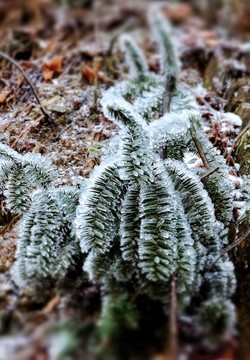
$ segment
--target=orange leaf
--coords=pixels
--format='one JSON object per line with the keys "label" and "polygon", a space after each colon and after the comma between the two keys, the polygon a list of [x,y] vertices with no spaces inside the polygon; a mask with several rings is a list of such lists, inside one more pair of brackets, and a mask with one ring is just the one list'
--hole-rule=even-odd
{"label": "orange leaf", "polygon": [[44,69],[43,70],[43,77],[45,81],[48,81],[52,79],[54,74],[54,71],[47,68],[46,68]]}
{"label": "orange leaf", "polygon": [[192,10],[190,5],[186,4],[172,4],[164,7],[163,10],[166,17],[173,21],[178,22],[183,22],[187,20],[192,14]]}
{"label": "orange leaf", "polygon": [[95,72],[92,68],[88,66],[84,66],[82,69],[82,72],[85,78],[92,84],[94,83],[95,79]]}
{"label": "orange leaf", "polygon": [[50,61],[44,64],[43,64],[42,68],[44,80],[46,80],[47,81],[52,79],[54,75],[54,74],[58,74],[62,72],[62,65],[63,57],[58,55],[58,56],[53,57]]}
{"label": "orange leaf", "polygon": [[0,93],[0,104],[1,104],[5,103],[7,98],[9,94],[9,90],[5,89],[3,89]]}
{"label": "orange leaf", "polygon": [[53,57],[47,64],[46,62],[47,67],[57,73],[61,73],[62,71],[62,65],[63,57],[61,56],[57,56]]}

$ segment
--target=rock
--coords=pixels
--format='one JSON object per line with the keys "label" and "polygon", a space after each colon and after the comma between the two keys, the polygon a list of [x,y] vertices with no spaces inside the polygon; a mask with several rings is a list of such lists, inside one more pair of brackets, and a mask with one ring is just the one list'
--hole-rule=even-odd
{"label": "rock", "polygon": [[249,124],[250,120],[250,102],[248,103],[242,103],[236,108],[235,113],[239,115],[241,117],[242,121],[242,128],[244,128]]}

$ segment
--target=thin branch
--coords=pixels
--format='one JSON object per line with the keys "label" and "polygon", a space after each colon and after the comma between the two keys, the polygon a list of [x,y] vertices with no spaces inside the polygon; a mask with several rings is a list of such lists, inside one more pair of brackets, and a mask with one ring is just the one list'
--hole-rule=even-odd
{"label": "thin branch", "polygon": [[247,131],[250,130],[250,124],[248,124],[238,135],[233,142],[232,148],[235,149],[237,145],[238,142]]}
{"label": "thin branch", "polygon": [[220,169],[220,167],[216,167],[216,168],[210,171],[203,175],[200,179],[203,180],[207,178]]}
{"label": "thin branch", "polygon": [[20,215],[19,214],[15,214],[11,220],[8,224],[0,228],[0,234],[1,236],[8,232],[12,231],[11,230],[20,218]]}
{"label": "thin branch", "polygon": [[209,268],[210,269],[218,262],[221,257],[222,257],[227,253],[233,249],[237,246],[239,245],[244,241],[250,236],[250,230],[248,230],[248,232],[238,239],[236,240],[231,244],[226,247],[216,259]]}
{"label": "thin branch", "polygon": [[200,158],[201,158],[206,169],[209,170],[209,165],[205,156],[201,145],[196,135],[195,136],[192,130],[190,130],[192,138],[199,154]]}
{"label": "thin branch", "polygon": [[17,144],[20,139],[21,138],[32,128],[40,123],[40,122],[43,117],[42,114],[38,119],[33,122],[22,131],[11,146],[11,148],[15,149],[15,148]]}
{"label": "thin branch", "polygon": [[28,76],[24,71],[20,65],[12,58],[7,54],[3,52],[0,49],[0,56],[8,61],[17,68],[28,83],[30,86],[37,102],[44,116],[48,119],[49,119],[49,115],[48,114],[44,108],[42,104],[37,91],[35,87]]}

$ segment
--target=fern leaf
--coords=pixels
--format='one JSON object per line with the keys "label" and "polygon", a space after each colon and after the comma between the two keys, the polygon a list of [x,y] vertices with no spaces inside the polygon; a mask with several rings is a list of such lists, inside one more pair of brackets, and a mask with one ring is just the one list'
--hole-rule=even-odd
{"label": "fern leaf", "polygon": [[[176,225],[177,247],[178,258],[177,259],[177,268],[176,273],[178,277],[177,285],[178,287],[177,291],[180,295],[181,293],[183,298],[182,303],[188,301],[190,296],[197,287],[199,272],[197,268],[197,254],[195,249],[195,245],[194,241],[192,237],[192,231],[187,219],[183,206],[179,198],[177,204],[177,212],[178,212]],[[185,294],[189,296],[185,299]]]}
{"label": "fern leaf", "polygon": [[4,144],[0,143],[0,158],[3,160],[8,160],[14,162],[20,162],[22,159],[21,155],[12,149],[8,146]]}
{"label": "fern leaf", "polygon": [[157,14],[152,15],[150,19],[152,28],[160,48],[161,58],[161,69],[162,73],[165,77],[169,75],[175,80],[177,76],[179,69],[179,63],[174,46],[170,37],[170,27],[167,21],[160,12],[155,13]]}
{"label": "fern leaf", "polygon": [[104,281],[108,279],[111,275],[111,270],[113,263],[113,258],[110,253],[94,253],[92,250],[87,256],[84,262],[83,269],[88,275],[91,281],[92,280],[100,280]]}
{"label": "fern leaf", "polygon": [[22,164],[14,163],[10,168],[9,166],[8,180],[5,184],[3,193],[6,198],[6,204],[9,209],[21,214],[28,210],[31,202],[31,196],[29,187],[29,182],[25,175],[23,172]]}
{"label": "fern leaf", "polygon": [[104,115],[115,123],[120,127],[126,127],[130,130],[133,130],[136,125],[141,127],[143,129],[147,129],[147,124],[145,120],[137,113],[132,105],[120,96],[116,96],[111,92],[106,92],[101,101],[101,104],[103,108]]}
{"label": "fern leaf", "polygon": [[165,157],[180,160],[182,160],[184,152],[186,149],[190,140],[188,133],[190,124],[187,116],[173,113],[167,113],[158,120],[154,121],[149,124],[149,130],[150,136],[152,140],[154,152],[161,153],[164,148]]}
{"label": "fern leaf", "polygon": [[76,223],[76,231],[81,247],[83,253],[88,253],[90,250],[97,254],[107,252],[111,246],[117,231],[117,212],[120,201],[120,197],[122,196],[123,186],[118,173],[118,165],[110,164],[100,169],[88,191],[84,192],[80,199],[80,205],[77,210]]}
{"label": "fern leaf", "polygon": [[30,180],[30,182],[34,182],[37,186],[42,188],[46,188],[51,185],[54,180],[57,177],[55,168],[51,163],[49,159],[45,157],[43,157],[39,154],[28,153],[23,156],[22,160],[24,168],[24,170]]}
{"label": "fern leaf", "polygon": [[[195,118],[191,118],[191,123],[194,128],[195,135],[198,138],[207,161],[210,168],[213,169],[219,167],[219,170],[202,181],[206,190],[211,198],[215,208],[215,212],[216,218],[226,224],[231,220],[233,207],[232,202],[232,185],[229,179],[228,166],[226,165],[226,161],[216,148],[215,148],[200,129]],[[196,153],[197,153],[197,149],[193,149]]]}
{"label": "fern leaf", "polygon": [[216,220],[214,214],[214,208],[212,203],[198,176],[186,168],[180,161],[167,159],[165,163],[166,168],[171,177],[176,189],[181,197],[182,201],[188,221],[192,229],[193,238],[197,241],[207,242],[213,235],[214,227]]}
{"label": "fern leaf", "polygon": [[135,266],[139,260],[138,245],[140,234],[140,229],[139,206],[139,196],[140,190],[138,185],[131,185],[127,190],[127,192],[122,203],[121,212],[121,223],[120,227],[121,247],[122,255],[123,259],[133,263]]}
{"label": "fern leaf", "polygon": [[154,184],[146,184],[141,186],[140,198],[141,198],[140,210],[141,224],[141,229],[139,245],[139,251],[140,261],[139,266],[144,274],[145,273],[148,279],[154,281],[165,281],[169,279],[170,275],[176,271],[177,247],[177,242],[175,226],[176,226],[176,202],[174,196],[174,190],[171,181],[166,175],[156,173]]}
{"label": "fern leaf", "polygon": [[134,77],[141,76],[145,75],[147,73],[148,69],[147,63],[143,54],[141,50],[134,41],[129,35],[124,34],[120,37],[121,45],[122,49],[125,55],[127,64],[129,65],[131,75]]}
{"label": "fern leaf", "polygon": [[210,299],[203,303],[200,309],[198,314],[198,318],[199,322],[202,327],[210,337],[215,340],[224,335],[228,331],[233,329],[236,321],[236,315],[235,308],[232,302],[219,297],[215,297]]}
{"label": "fern leaf", "polygon": [[29,210],[23,217],[21,225],[20,237],[17,248],[16,257],[17,259],[14,270],[14,277],[18,284],[23,287],[27,285],[33,287],[37,286],[47,279],[54,280],[64,277],[70,267],[74,265],[79,252],[77,244],[73,233],[70,228],[71,223],[68,223],[52,189],[50,192],[42,191],[35,194],[32,204]]}

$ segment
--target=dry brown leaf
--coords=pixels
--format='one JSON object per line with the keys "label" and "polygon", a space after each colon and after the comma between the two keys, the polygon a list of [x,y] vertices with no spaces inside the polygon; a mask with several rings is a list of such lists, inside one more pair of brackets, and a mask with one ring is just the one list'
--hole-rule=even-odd
{"label": "dry brown leaf", "polygon": [[192,9],[190,5],[186,4],[173,4],[165,6],[163,10],[166,17],[175,22],[182,22],[186,20],[191,17],[192,13]]}
{"label": "dry brown leaf", "polygon": [[94,84],[95,82],[96,74],[97,72],[97,77],[99,81],[104,82],[108,81],[107,80],[105,76],[102,72],[98,72],[100,65],[95,63],[94,64],[94,69],[87,65],[82,68],[82,73],[84,77],[90,84]]}
{"label": "dry brown leaf", "polygon": [[48,81],[52,79],[55,74],[58,74],[62,72],[62,67],[63,57],[58,55],[58,56],[53,57],[50,61],[45,63],[42,67],[43,77],[45,81]]}
{"label": "dry brown leaf", "polygon": [[5,89],[3,89],[0,93],[0,104],[1,104],[5,103],[10,92],[9,90]]}
{"label": "dry brown leaf", "polygon": [[82,73],[85,78],[89,83],[93,84],[95,80],[95,72],[92,68],[88,66],[84,66],[82,69]]}

